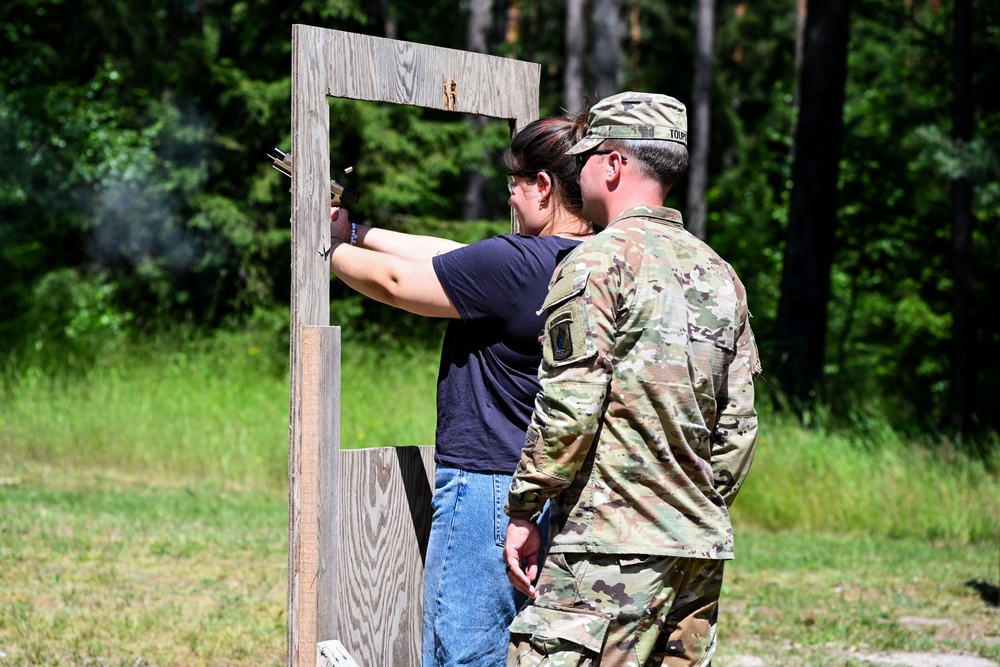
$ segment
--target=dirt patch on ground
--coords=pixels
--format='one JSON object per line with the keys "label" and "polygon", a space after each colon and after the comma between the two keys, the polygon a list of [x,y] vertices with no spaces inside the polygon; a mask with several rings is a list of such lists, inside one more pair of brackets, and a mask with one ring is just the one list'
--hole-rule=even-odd
{"label": "dirt patch on ground", "polygon": [[958,654],[892,652],[894,653],[873,653],[869,654],[859,653],[852,654],[852,657],[866,664],[891,667],[998,667],[996,662],[982,657]]}
{"label": "dirt patch on ground", "polygon": [[767,663],[763,659],[752,656],[742,656],[737,656],[727,664],[731,667],[767,667]]}

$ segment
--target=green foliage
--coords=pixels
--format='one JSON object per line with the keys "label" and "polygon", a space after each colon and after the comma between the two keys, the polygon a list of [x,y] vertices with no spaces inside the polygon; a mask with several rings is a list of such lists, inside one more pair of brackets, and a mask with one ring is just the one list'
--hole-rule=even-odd
{"label": "green foliage", "polygon": [[[295,22],[380,35],[384,18],[374,4],[355,0],[316,0],[295,4],[233,0],[209,3],[41,0],[12,0],[0,6],[0,150],[17,164],[0,172],[0,354],[27,361],[37,343],[80,366],[92,363],[104,337],[112,347],[123,331],[139,336],[180,326],[206,329],[265,320],[281,321],[288,306],[290,277],[287,181],[263,160],[267,148],[290,146],[290,31]],[[941,428],[951,387],[950,179],[964,175],[975,184],[974,278],[975,348],[992,350],[1000,341],[986,314],[1000,310],[1000,265],[991,260],[1000,252],[1000,63],[1000,8],[977,5],[973,47],[976,130],[972,143],[958,146],[951,138],[951,5],[928,1],[860,0],[853,7],[839,211],[822,398],[836,420],[869,413],[869,396],[879,395],[883,417],[899,428],[932,431]],[[774,366],[773,327],[778,305],[795,120],[795,8],[789,2],[718,2],[708,209],[709,240],[737,269],[747,286],[765,371]],[[464,173],[476,169],[491,178],[490,218],[507,218],[499,157],[509,132],[503,120],[480,126],[445,113],[336,99],[330,106],[332,170],[355,167],[343,180],[363,192],[354,219],[402,230],[414,220],[461,218]],[[627,7],[621,86],[690,97],[695,7],[642,0]],[[557,113],[562,102],[565,3],[524,2],[497,7],[488,40],[494,53],[541,63],[541,113]],[[384,310],[333,283],[333,317],[361,341],[433,349],[441,336],[441,324]],[[389,4],[400,39],[464,49],[467,12],[462,4]],[[975,408],[983,431],[996,426],[994,404],[1000,396],[1000,360],[982,362]],[[102,304],[117,327],[73,324],[72,292]],[[685,210],[685,182],[680,183],[667,203]],[[459,224],[442,232],[467,235]],[[49,296],[57,282],[64,297]]]}
{"label": "green foliage", "polygon": [[[951,211],[950,178],[967,174],[987,193],[997,179],[996,160],[982,131],[968,147],[958,147],[946,136],[950,130],[950,30],[948,13],[922,2],[906,6],[872,0],[861,4],[853,21],[845,118],[846,133],[841,165],[840,220],[833,276],[827,358],[827,398],[842,415],[858,409],[870,395],[887,396],[885,417],[898,426],[933,428],[944,420],[950,385],[951,293],[950,225]],[[991,230],[996,228],[996,215],[977,204],[975,215]],[[985,286],[992,271],[985,263],[974,268],[979,286]],[[991,296],[981,290],[976,297],[977,309],[989,310]],[[982,402],[973,408],[987,421],[990,410]],[[981,236],[974,253],[981,258],[986,249]],[[1000,369],[982,366],[983,378]],[[981,335],[992,337],[988,329],[980,328]]]}
{"label": "green foliage", "polygon": [[360,215],[386,224],[386,219],[401,216],[433,217],[448,220],[458,220],[462,213],[462,175],[469,170],[478,170],[493,182],[492,208],[498,217],[506,214],[505,202],[507,194],[499,158],[509,142],[509,130],[506,122],[497,120],[479,126],[466,119],[414,107],[367,103],[350,100],[336,99],[331,101],[331,159],[335,173],[338,167],[354,166],[354,171],[347,178],[364,192],[355,210]]}
{"label": "green foliage", "polygon": [[116,285],[100,274],[90,281],[82,279],[72,269],[59,269],[43,276],[34,289],[31,301],[32,309],[28,318],[29,328],[35,334],[20,351],[20,364],[24,367],[36,367],[51,372],[67,371],[76,372],[86,371],[99,355],[119,348],[125,341],[130,323],[133,319],[132,313],[118,310],[115,299]]}

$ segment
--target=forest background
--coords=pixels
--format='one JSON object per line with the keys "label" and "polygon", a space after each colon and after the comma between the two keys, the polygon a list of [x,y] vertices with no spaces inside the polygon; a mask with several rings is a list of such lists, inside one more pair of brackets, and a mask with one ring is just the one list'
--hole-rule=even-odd
{"label": "forest background", "polygon": [[[692,139],[692,177],[675,188],[668,203],[688,214],[689,224],[735,266],[747,286],[765,369],[764,392],[803,416],[852,426],[874,420],[911,435],[949,441],[977,456],[997,447],[1000,358],[992,315],[1000,309],[1000,159],[1000,4],[967,0],[864,0],[811,3],[774,0],[667,3],[657,0],[481,0],[410,3],[387,0],[307,0],[296,4],[223,0],[9,0],[0,9],[0,150],[7,159],[0,175],[0,349],[6,368],[80,374],[107,349],[171,332],[197,336],[246,327],[267,331],[279,358],[286,352],[290,271],[288,183],[263,158],[268,148],[290,145],[290,25],[302,23],[534,61],[542,65],[541,114],[578,111],[604,94],[626,89],[665,92],[689,103]],[[504,230],[506,192],[498,158],[509,137],[506,124],[409,108],[331,100],[331,138],[334,167],[354,166],[344,181],[363,191],[355,215],[371,224],[410,231],[451,233],[467,240]],[[332,320],[365,344],[438,346],[441,324],[387,311],[333,284]]]}
{"label": "forest background", "polygon": [[[290,262],[289,181],[270,167],[266,151],[290,145],[290,26],[300,23],[540,62],[542,115],[579,110],[603,95],[627,89],[670,93],[689,106],[691,169],[667,201],[734,266],[746,284],[765,371],[759,381],[761,424],[755,468],[734,510],[739,558],[727,572],[720,664],[854,666],[872,651],[943,652],[937,664],[957,665],[960,652],[1000,665],[997,576],[1000,505],[1000,332],[993,322],[1000,303],[1000,3],[986,0],[468,0],[464,2],[377,0],[145,0],[6,0],[0,4],[0,423],[0,665],[284,664]],[[351,215],[375,225],[472,241],[510,229],[500,156],[510,136],[507,123],[392,106],[331,99],[332,175],[363,193]],[[343,326],[342,446],[432,444],[434,429],[434,380],[443,324],[379,306],[332,282],[331,324]]]}

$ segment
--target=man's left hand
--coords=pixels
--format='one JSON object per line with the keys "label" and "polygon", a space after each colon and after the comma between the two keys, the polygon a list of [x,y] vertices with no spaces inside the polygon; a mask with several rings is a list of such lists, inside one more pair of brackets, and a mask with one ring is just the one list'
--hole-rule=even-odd
{"label": "man's left hand", "polygon": [[504,551],[504,558],[506,565],[508,578],[517,590],[532,598],[537,598],[537,592],[532,584],[538,576],[538,567],[542,544],[542,538],[540,528],[533,522],[522,519],[512,518],[507,529]]}

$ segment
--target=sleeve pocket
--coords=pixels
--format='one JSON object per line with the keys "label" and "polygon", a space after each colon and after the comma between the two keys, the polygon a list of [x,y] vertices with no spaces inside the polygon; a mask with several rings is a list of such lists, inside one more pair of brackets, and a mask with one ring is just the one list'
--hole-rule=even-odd
{"label": "sleeve pocket", "polygon": [[544,607],[532,604],[525,607],[515,618],[510,627],[511,633],[529,636],[533,644],[550,647],[565,642],[582,647],[596,654],[601,652],[610,622],[609,618],[598,613],[581,610]]}
{"label": "sleeve pocket", "polygon": [[564,366],[587,358],[597,353],[596,340],[588,334],[591,330],[589,306],[582,297],[585,291],[590,272],[562,276],[552,286],[538,314],[548,313],[542,339],[543,355],[546,363],[551,366]]}
{"label": "sleeve pocket", "polygon": [[560,276],[550,288],[541,306],[535,315],[541,315],[583,293],[586,287],[590,272],[567,274]]}

